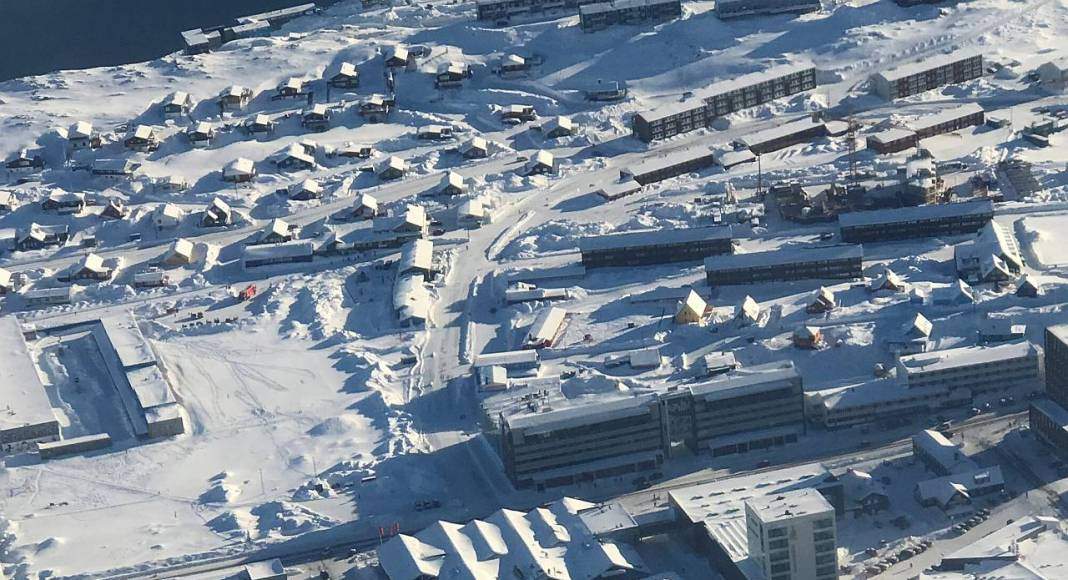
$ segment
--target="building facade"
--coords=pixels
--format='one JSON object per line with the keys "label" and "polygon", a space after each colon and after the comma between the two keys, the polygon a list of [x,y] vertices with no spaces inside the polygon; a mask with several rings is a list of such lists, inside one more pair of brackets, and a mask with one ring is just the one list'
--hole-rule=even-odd
{"label": "building facade", "polygon": [[692,99],[634,115],[632,126],[634,134],[643,141],[650,142],[706,127],[715,119],[734,112],[755,107],[773,100],[812,90],[816,87],[816,69],[810,66],[785,66],[742,76],[707,87]]}
{"label": "building facade", "polygon": [[892,100],[917,94],[952,84],[961,83],[982,77],[983,71],[983,58],[981,54],[969,53],[954,53],[933,58],[919,62],[905,64],[871,76],[871,86],[874,93],[888,100]]}
{"label": "building facade", "polygon": [[1038,436],[1063,454],[1068,450],[1068,394],[1068,325],[1047,326],[1044,337],[1044,355],[1045,389],[1049,399],[1036,401],[1031,404],[1029,411],[1030,426]]}
{"label": "building facade", "polygon": [[835,508],[817,490],[809,488],[748,500],[745,505],[749,554],[768,580],[834,580],[838,578]]}
{"label": "building facade", "polygon": [[993,202],[985,199],[965,202],[855,212],[840,214],[838,220],[842,240],[849,243],[861,243],[899,240],[922,237],[974,234],[992,220],[994,215]]}
{"label": "building facade", "polygon": [[728,254],[733,251],[733,232],[730,226],[687,228],[669,230],[646,230],[587,237],[579,240],[582,265],[587,268],[649,265],[699,260],[713,255]]}
{"label": "building facade", "polygon": [[818,11],[822,9],[822,3],[818,0],[716,0],[715,11],[718,18],[725,19],[755,15],[789,13],[799,14]]}
{"label": "building facade", "polygon": [[580,20],[580,28],[585,32],[592,32],[621,24],[640,24],[650,22],[662,22],[676,19],[681,17],[681,0],[613,0],[609,2],[600,2],[584,5],[579,8]]}
{"label": "building facade", "polygon": [[815,279],[851,279],[863,277],[863,247],[859,245],[842,245],[794,250],[778,250],[745,254],[736,254],[710,257],[705,260],[706,279],[710,285],[737,285],[776,281],[785,281]]}
{"label": "building facade", "polygon": [[909,388],[921,388],[936,387],[950,389],[969,389],[973,395],[1001,391],[1014,387],[1041,384],[1041,363],[1042,353],[1029,341],[988,346],[973,346],[942,350],[899,357],[897,364],[899,381],[903,376]]}

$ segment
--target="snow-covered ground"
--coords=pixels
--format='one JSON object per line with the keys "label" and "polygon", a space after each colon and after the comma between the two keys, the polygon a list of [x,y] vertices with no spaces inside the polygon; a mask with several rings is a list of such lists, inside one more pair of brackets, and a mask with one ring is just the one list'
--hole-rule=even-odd
{"label": "snow-covered ground", "polygon": [[[434,517],[462,521],[507,504],[524,505],[544,497],[512,490],[479,427],[468,362],[479,353],[516,348],[542,304],[503,305],[503,278],[515,270],[543,271],[574,264],[577,237],[606,232],[712,224],[712,211],[696,198],[734,191],[742,204],[753,204],[758,168],[710,169],[652,184],[636,195],[608,203],[591,193],[651,150],[630,137],[626,115],[668,102],[711,81],[785,62],[810,60],[821,70],[818,90],[730,116],[715,127],[650,146],[658,154],[696,143],[725,147],[736,138],[821,109],[862,122],[861,137],[893,118],[925,113],[959,102],[978,101],[1021,130],[1037,117],[1036,106],[1063,106],[1061,98],[1024,81],[1028,71],[1061,55],[1066,7],[1047,0],[977,0],[965,4],[903,8],[890,1],[835,3],[819,13],[720,22],[707,2],[686,2],[683,19],[654,26],[621,26],[586,35],[573,17],[502,28],[484,27],[469,4],[426,3],[365,11],[351,1],[290,23],[270,37],[236,41],[209,55],[173,55],[141,64],[57,73],[0,83],[0,152],[5,158],[23,147],[41,149],[49,167],[34,179],[5,176],[22,207],[0,216],[0,231],[36,223],[70,225],[75,242],[60,250],[4,253],[0,266],[23,274],[32,289],[58,285],[55,275],[84,256],[77,242],[94,235],[97,253],[118,266],[114,283],[82,287],[74,304],[21,314],[41,328],[132,309],[145,323],[187,417],[186,435],[144,444],[125,430],[101,378],[102,364],[74,333],[32,342],[43,378],[64,397],[65,437],[107,431],[117,443],[115,449],[41,463],[25,456],[9,458],[0,473],[0,511],[13,525],[15,540],[0,544],[0,562],[17,577],[87,573],[235,553],[325,530],[323,542],[374,538],[382,529],[413,529]],[[876,364],[893,360],[884,341],[918,310],[905,294],[873,293],[847,283],[831,285],[843,306],[825,317],[805,313],[817,281],[709,290],[697,265],[670,265],[557,278],[537,285],[570,289],[568,322],[543,372],[577,371],[563,389],[572,398],[663,388],[688,377],[680,356],[702,348],[733,351],[744,366],[790,358],[799,366],[808,391],[869,380]],[[1044,294],[1034,299],[1015,298],[1008,287],[978,286],[978,303],[964,307],[925,306],[937,349],[973,343],[983,316],[1010,317],[1028,324],[1028,338],[1040,340],[1042,326],[1064,319],[1066,148],[1035,148],[1012,131],[982,129],[936,142],[936,155],[964,160],[975,173],[991,172],[998,161],[1014,155],[1033,163],[1043,194],[1000,206],[998,220],[1016,235]],[[376,196],[383,209],[400,213],[406,203],[424,203],[449,232],[433,238],[443,273],[431,286],[431,323],[427,329],[399,329],[391,307],[395,252],[389,250],[247,272],[240,265],[241,248],[275,217],[283,217],[307,239],[360,226],[335,219],[364,192]],[[867,75],[907,60],[962,48],[980,49],[1002,72],[891,105],[867,93]],[[922,292],[955,282],[952,247],[965,237],[866,246],[866,274],[890,267]],[[828,182],[848,169],[845,139],[823,138],[763,156],[760,180]],[[386,92],[381,52],[398,43],[428,46],[430,54],[396,76],[397,109],[384,124],[363,122],[353,106],[369,94]],[[492,208],[493,222],[475,230],[454,229],[457,202],[425,199],[447,170],[457,171]],[[763,227],[738,226],[742,253],[813,244],[830,225],[799,226],[768,215]],[[103,221],[96,206],[74,216],[44,212],[36,202],[55,189],[122,198],[132,210],[128,220]],[[275,85],[294,74],[311,81],[312,98],[335,108],[329,131],[308,134],[299,123],[304,100],[272,100]],[[136,291],[128,284],[181,236],[197,242],[196,260],[169,270],[173,288]],[[182,135],[189,122],[162,119],[157,104],[178,89],[199,100],[191,115],[221,129],[211,146],[192,148]],[[506,127],[497,120],[498,107],[530,103],[541,117],[570,114],[580,134],[550,141],[527,125]],[[717,313],[709,325],[680,327],[670,322],[676,302],[692,286]],[[141,163],[141,176],[130,182],[94,178],[74,167],[118,156]],[[269,158],[302,139],[315,140],[316,168],[292,172],[277,170]],[[659,345],[666,365],[643,372],[605,365],[607,355]],[[66,160],[66,128],[80,120],[93,122],[105,145]],[[524,79],[502,79],[489,71],[509,51],[538,55],[545,60]],[[604,107],[584,101],[581,91],[598,79],[627,81],[630,97]],[[471,64],[474,76],[460,89],[435,91],[431,73],[450,59]],[[342,60],[360,67],[360,89],[327,91],[319,76]],[[121,140],[138,123],[158,126],[163,141],[153,153],[129,153]],[[232,83],[248,86],[255,95],[245,111],[220,115],[213,97]],[[217,196],[236,210],[235,225],[207,230],[198,225],[202,208]],[[539,148],[555,153],[560,168],[555,175],[523,177],[517,171]],[[221,168],[241,156],[253,160],[259,175],[241,186],[221,181]],[[297,202],[275,192],[310,177],[324,184],[324,199]],[[392,154],[406,159],[411,171],[401,180],[384,182],[367,170]],[[822,327],[828,347],[796,350],[790,335],[800,323]],[[495,143],[487,160],[467,161],[453,149],[476,134]],[[883,177],[892,176],[905,157],[858,153],[859,163]],[[239,126],[257,112],[271,115],[278,124],[273,134],[253,139]],[[449,124],[459,137],[446,143],[417,140],[415,130],[429,124]],[[742,327],[732,315],[748,294],[764,311],[758,323]],[[185,211],[178,224],[157,228],[155,209],[168,201]],[[330,153],[350,143],[374,146],[372,158],[351,161]],[[231,295],[252,282],[260,295],[241,303]],[[442,508],[416,513],[414,502],[439,498]],[[180,192],[159,186],[166,177],[189,184]],[[2,304],[5,315],[23,307],[17,295]],[[704,468],[712,461],[700,457],[686,467]]]}

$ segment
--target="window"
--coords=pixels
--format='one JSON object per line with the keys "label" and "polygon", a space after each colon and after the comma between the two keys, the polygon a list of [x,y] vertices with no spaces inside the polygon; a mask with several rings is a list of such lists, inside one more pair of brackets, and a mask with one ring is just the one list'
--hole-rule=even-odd
{"label": "window", "polygon": [[788,546],[788,539],[779,539],[777,540],[773,540],[769,542],[768,547],[769,545],[769,550],[773,550],[785,548]]}
{"label": "window", "polygon": [[833,518],[823,518],[825,519],[816,520],[814,523],[814,527],[817,529],[824,529],[833,526],[834,523]]}
{"label": "window", "polygon": [[816,569],[817,576],[827,576],[835,574],[835,565],[830,566],[822,567]]}
{"label": "window", "polygon": [[818,565],[823,564],[833,563],[836,559],[835,554],[833,553],[829,553],[816,556],[815,560]]}
{"label": "window", "polygon": [[782,573],[783,572],[788,572],[790,569],[790,565],[788,561],[783,563],[773,564],[770,568],[772,574]]}
{"label": "window", "polygon": [[836,548],[835,543],[836,542],[830,541],[818,543],[815,546],[816,552],[824,552],[833,550]]}
{"label": "window", "polygon": [[827,531],[823,531],[814,533],[814,540],[817,541],[833,539],[834,537],[834,532],[829,530]]}
{"label": "window", "polygon": [[786,535],[786,528],[780,528],[775,528],[769,529],[767,535],[769,538],[773,538],[782,537]]}
{"label": "window", "polygon": [[783,551],[772,552],[768,560],[772,562],[777,562],[789,558],[789,550],[781,550]]}

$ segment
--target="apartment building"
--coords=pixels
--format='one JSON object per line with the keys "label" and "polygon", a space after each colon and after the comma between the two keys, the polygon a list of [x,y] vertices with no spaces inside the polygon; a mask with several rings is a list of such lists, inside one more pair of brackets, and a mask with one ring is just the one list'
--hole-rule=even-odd
{"label": "apartment building", "polygon": [[961,83],[982,77],[983,71],[983,58],[981,54],[966,52],[938,56],[922,61],[904,64],[871,76],[871,86],[874,93],[888,100],[892,100],[921,93],[947,85]]}
{"label": "apartment building", "polygon": [[793,13],[800,14],[819,11],[823,8],[820,0],[717,0],[715,10],[717,17],[722,20],[747,16],[787,13]]}
{"label": "apartment building", "polygon": [[910,388],[941,387],[949,389],[969,389],[973,395],[1001,391],[1022,385],[1037,385],[1041,380],[1040,367],[1042,353],[1036,346],[1027,341],[987,346],[971,346],[903,356],[897,360],[898,380],[904,379]]}
{"label": "apartment building", "polygon": [[[687,445],[696,452],[709,450],[714,457],[779,446],[795,442],[805,431],[805,420],[802,377],[791,361],[752,366],[689,388],[685,395],[691,409],[688,417],[685,413],[685,406],[673,402],[669,394],[663,398],[669,410],[671,433],[685,434]],[[688,426],[688,434],[682,429]]]}
{"label": "apartment building", "polygon": [[950,133],[974,126],[982,125],[985,121],[985,111],[978,103],[968,103],[909,121],[904,124],[904,128],[893,128],[867,137],[867,147],[881,154],[895,153],[918,145],[920,140],[939,135]]}
{"label": "apartment building", "polygon": [[634,115],[632,126],[634,133],[641,141],[649,142],[674,136],[708,126],[714,119],[738,111],[755,107],[768,102],[814,89],[816,85],[816,69],[808,65],[792,65],[771,68],[761,72],[748,74],[714,84],[699,91],[691,98]]}
{"label": "apartment building", "polygon": [[626,167],[620,170],[620,183],[636,183],[639,187],[681,175],[710,167],[716,163],[716,153],[706,145],[697,145],[668,153],[648,157],[635,164]]}
{"label": "apartment building", "polygon": [[584,5],[579,8],[580,22],[580,28],[585,32],[592,32],[605,29],[615,25],[640,24],[652,22],[663,22],[681,18],[681,0],[613,0],[609,2],[598,2]]}
{"label": "apartment building", "polygon": [[581,6],[592,2],[595,0],[477,0],[477,20],[489,22],[507,24],[515,20],[530,20],[567,12],[572,14]]}
{"label": "apartment building", "polygon": [[963,202],[844,213],[837,216],[842,240],[849,243],[862,243],[909,239],[911,238],[975,234],[994,218],[994,206],[992,201],[985,199]]}
{"label": "apartment building", "polygon": [[1030,405],[1029,418],[1031,428],[1044,440],[1051,445],[1062,455],[1068,452],[1068,325],[1057,325],[1046,328],[1044,339],[1044,361],[1045,389],[1049,399],[1036,401]]}
{"label": "apartment building", "polygon": [[838,245],[832,246],[713,256],[706,258],[704,263],[708,285],[739,285],[775,281],[787,281],[813,279],[852,279],[862,277],[863,249],[862,245]]}
{"label": "apartment building", "polygon": [[749,555],[767,580],[836,580],[838,576],[835,510],[825,497],[815,489],[807,488],[746,500],[745,506]]}
{"label": "apartment building", "polygon": [[583,238],[578,241],[582,264],[586,268],[648,265],[700,260],[709,256],[727,254],[733,252],[733,232],[730,226],[705,227],[631,231]]}

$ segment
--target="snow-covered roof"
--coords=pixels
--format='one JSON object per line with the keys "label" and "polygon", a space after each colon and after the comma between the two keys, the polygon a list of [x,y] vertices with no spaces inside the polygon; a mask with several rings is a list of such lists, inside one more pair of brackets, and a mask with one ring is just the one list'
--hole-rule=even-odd
{"label": "snow-covered roof", "polygon": [[200,135],[209,136],[214,134],[214,127],[211,123],[204,121],[200,121],[188,128],[187,132],[192,135]]}
{"label": "snow-covered roof", "polygon": [[655,404],[657,395],[648,394],[644,395],[624,397],[606,400],[600,400],[547,411],[519,414],[506,418],[506,424],[510,430],[521,431],[525,434],[549,433],[559,430],[582,425],[591,425],[621,418],[648,414],[650,406]]}
{"label": "snow-covered roof", "polygon": [[188,259],[193,255],[194,247],[193,242],[185,238],[178,238],[171,246],[168,252],[169,255],[180,256]]}
{"label": "snow-covered roof", "polygon": [[869,136],[868,139],[883,145],[898,141],[903,139],[907,139],[915,136],[915,132],[908,130],[894,127],[886,130],[875,133]]}
{"label": "snow-covered roof", "polygon": [[154,212],[158,218],[167,218],[177,220],[181,219],[184,215],[184,211],[177,205],[170,203],[166,203],[155,207]]}
{"label": "snow-covered roof", "polygon": [[49,399],[36,368],[36,365],[26,344],[21,325],[14,315],[0,317],[0,391],[5,409],[0,415],[0,429],[5,429],[56,421]]}
{"label": "snow-covered roof", "polygon": [[250,175],[255,172],[255,166],[252,160],[245,158],[237,158],[226,165],[223,170],[223,174],[226,176]]}
{"label": "snow-covered roof", "polygon": [[292,184],[289,189],[291,196],[300,193],[306,193],[314,195],[322,194],[321,193],[323,189],[319,182],[313,179],[308,178],[298,183]]}
{"label": "snow-covered roof", "polygon": [[398,313],[398,317],[402,320],[414,319],[419,320],[429,320],[431,296],[425,286],[424,276],[420,274],[406,274],[398,277],[394,285],[393,298],[394,311]]}
{"label": "snow-covered roof", "polygon": [[218,197],[214,197],[208,206],[208,210],[216,210],[226,214],[230,214],[232,210],[230,206],[224,201]]}
{"label": "snow-covered roof", "polygon": [[916,132],[950,121],[975,114],[984,112],[983,107],[977,103],[969,103],[946,109],[944,109],[937,113],[921,117],[907,123],[908,127]]}
{"label": "snow-covered roof", "polygon": [[746,295],[743,300],[738,309],[738,317],[752,321],[755,321],[760,318],[761,310],[759,305],[751,295]]}
{"label": "snow-covered roof", "polygon": [[184,107],[192,104],[192,98],[186,91],[175,91],[166,96],[163,102],[163,106],[175,106]]}
{"label": "snow-covered roof", "polygon": [[93,134],[93,126],[90,122],[84,121],[80,121],[71,125],[68,131],[68,138],[72,139],[75,138],[90,138]]}
{"label": "snow-covered roof", "polygon": [[155,138],[155,130],[153,127],[146,125],[138,125],[134,130],[131,135],[132,138],[144,140],[151,140]]}
{"label": "snow-covered roof", "polygon": [[715,272],[741,270],[756,268],[835,260],[863,259],[863,246],[858,245],[839,245],[807,248],[803,247],[799,248],[783,249],[761,252],[737,254],[727,254],[706,258],[704,264],[706,271]]}
{"label": "snow-covered roof", "polygon": [[479,150],[488,151],[488,141],[482,137],[475,136],[463,143],[460,147],[460,152],[465,153],[471,150]]}
{"label": "snow-covered roof", "polygon": [[543,132],[548,133],[558,130],[563,130],[569,132],[573,131],[574,125],[570,117],[564,116],[554,116],[539,127]]}
{"label": "snow-covered roof", "polygon": [[396,156],[390,156],[379,165],[378,172],[380,173],[387,170],[394,170],[403,172],[407,170],[407,164],[405,160]]}
{"label": "snow-covered roof", "polygon": [[422,239],[417,239],[406,243],[401,249],[401,254],[398,264],[398,272],[402,274],[411,271],[429,271],[433,270],[433,241]]}
{"label": "snow-covered roof", "polygon": [[84,256],[75,264],[71,268],[73,272],[88,271],[98,273],[102,273],[111,270],[105,266],[103,258],[97,254],[93,253],[89,253]]}
{"label": "snow-covered roof", "polygon": [[787,137],[815,129],[824,128],[824,123],[809,117],[801,120],[787,123],[763,130],[748,134],[738,140],[747,147],[753,147],[766,144]]}
{"label": "snow-covered roof", "polygon": [[745,501],[749,508],[760,520],[765,525],[775,522],[791,520],[799,516],[812,515],[834,515],[834,508],[826,498],[817,490],[810,488],[805,488],[772,495],[765,495]]}
{"label": "snow-covered roof", "polygon": [[753,394],[780,389],[788,386],[792,386],[799,381],[801,376],[791,360],[762,364],[735,370],[728,374],[722,375],[708,381],[691,385],[690,390],[694,397],[710,401],[727,399],[736,397],[746,394]]}
{"label": "snow-covered roof", "polygon": [[749,87],[761,84],[786,76],[813,69],[812,65],[808,63],[775,66],[747,74],[716,82],[702,89],[695,91],[692,97],[684,101],[668,104],[640,114],[646,121],[655,121],[675,114],[679,112],[703,106],[702,101]]}
{"label": "snow-covered roof", "polygon": [[961,494],[969,498],[973,492],[1004,486],[1004,477],[999,466],[992,466],[971,471],[951,474],[946,476],[919,482],[916,486],[916,495],[921,502],[934,501],[944,506],[956,495]]}
{"label": "snow-covered roof", "polygon": [[933,323],[921,313],[916,313],[914,317],[902,325],[901,330],[901,335],[906,338],[915,339],[921,338],[925,339],[929,338],[933,329]]}
{"label": "snow-covered roof", "polygon": [[683,312],[690,313],[697,316],[703,316],[707,306],[706,302],[696,291],[691,288],[684,300],[680,302],[677,309],[676,316]]}
{"label": "snow-covered roof", "polygon": [[463,201],[457,209],[457,214],[460,219],[483,219],[487,215],[482,200],[479,198],[470,198]]}
{"label": "snow-covered roof", "polygon": [[985,199],[953,203],[896,208],[844,213],[838,216],[839,227],[851,227],[874,226],[906,222],[935,220],[974,215],[988,215],[993,216],[994,206],[992,200]]}
{"label": "snow-covered roof", "polygon": [[271,560],[251,563],[245,565],[244,570],[249,580],[262,580],[274,578],[285,574],[285,569],[280,560],[276,558]]}
{"label": "snow-covered roof", "polygon": [[290,90],[298,92],[303,89],[304,81],[298,77],[289,77],[279,84],[277,88],[280,91]]}
{"label": "snow-covered roof", "polygon": [[225,89],[220,93],[220,97],[224,98],[227,97],[247,97],[251,92],[251,90],[245,87],[238,85],[231,85]]}
{"label": "snow-covered roof", "polygon": [[439,185],[440,188],[451,187],[462,191],[462,190],[466,189],[463,176],[453,171],[447,171],[442,177],[442,179]]}
{"label": "snow-covered roof", "polygon": [[311,116],[316,117],[327,117],[329,114],[329,109],[327,105],[323,103],[318,103],[306,108],[302,112],[302,117],[307,117]]}
{"label": "snow-covered roof", "polygon": [[259,113],[246,119],[245,124],[246,126],[250,126],[254,125],[259,126],[271,126],[273,122],[270,116],[263,113]]}
{"label": "snow-covered roof", "polygon": [[342,61],[329,71],[329,76],[333,77],[336,76],[345,76],[349,77],[358,76],[358,69],[352,62]]}
{"label": "snow-covered roof", "polygon": [[672,245],[685,244],[701,240],[720,239],[733,239],[733,234],[731,226],[716,226],[681,228],[672,228],[626,231],[597,236],[584,237],[578,240],[578,247],[583,252],[617,250],[655,245]]}
{"label": "snow-covered roof", "polygon": [[1037,357],[1038,351],[1030,341],[1023,341],[994,345],[982,345],[961,347],[903,356],[899,358],[899,364],[910,376],[919,375],[984,364],[996,364],[1031,357]]}
{"label": "snow-covered roof", "polygon": [[311,241],[303,240],[296,240],[288,242],[275,244],[255,245],[248,245],[244,247],[243,254],[244,261],[257,261],[267,259],[277,259],[292,258],[312,256],[314,253],[314,245]]}
{"label": "snow-covered roof", "polygon": [[974,461],[963,454],[959,446],[955,444],[940,432],[932,430],[923,430],[912,437],[912,443],[915,448],[919,449],[924,453],[926,458],[934,461],[947,472],[954,473],[975,470],[977,466]]}
{"label": "snow-covered roof", "polygon": [[394,59],[407,61],[409,58],[409,51],[405,46],[399,45],[394,45],[387,50],[386,57],[388,59]]}
{"label": "snow-covered roof", "polygon": [[879,72],[874,76],[879,76],[889,82],[895,82],[898,80],[944,66],[972,58],[982,54],[972,51],[963,51],[949,54],[943,54],[904,64]]}
{"label": "snow-covered roof", "polygon": [[555,307],[549,307],[540,311],[536,317],[529,330],[524,343],[529,346],[538,345],[550,342],[558,335],[561,327],[566,319],[567,311],[561,308]]}

